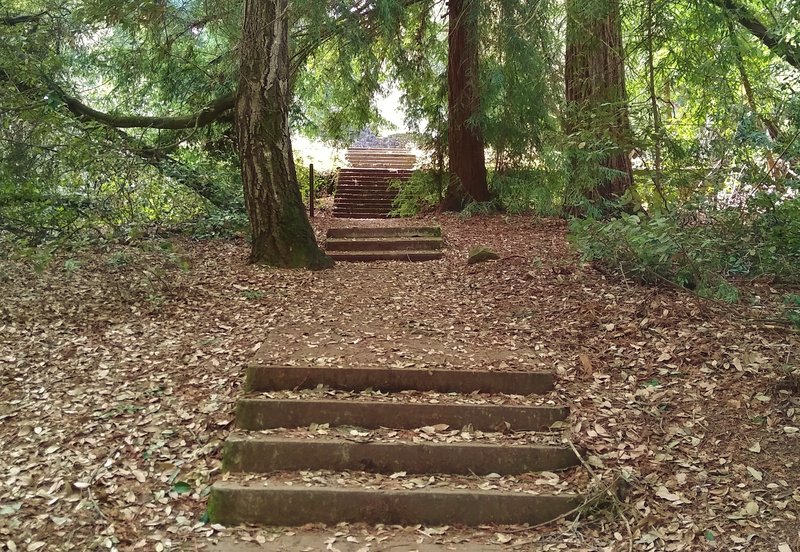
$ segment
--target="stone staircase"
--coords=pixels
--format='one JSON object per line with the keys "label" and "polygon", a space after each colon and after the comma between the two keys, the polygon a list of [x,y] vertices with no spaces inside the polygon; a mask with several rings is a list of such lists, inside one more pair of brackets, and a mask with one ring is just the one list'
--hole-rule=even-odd
{"label": "stone staircase", "polygon": [[391,182],[408,180],[413,172],[413,168],[417,158],[406,150],[371,148],[350,148],[345,156],[351,167],[339,169],[334,199],[333,216],[339,218],[388,218],[393,203],[398,191],[391,187]]}
{"label": "stone staircase", "polygon": [[442,258],[442,235],[440,227],[394,227],[350,227],[330,228],[327,232],[325,247],[326,253],[336,261],[373,261],[384,260],[407,261],[424,261]]}
{"label": "stone staircase", "polygon": [[247,395],[238,402],[236,417],[238,430],[229,437],[224,450],[224,476],[212,488],[208,511],[211,521],[227,525],[299,526],[308,523],[364,522],[369,524],[428,525],[540,524],[566,514],[583,503],[579,495],[539,483],[554,473],[579,464],[572,448],[563,446],[549,434],[538,433],[567,418],[568,408],[552,404],[545,395],[553,386],[553,374],[542,372],[368,368],[287,367],[252,364],[247,367]]}

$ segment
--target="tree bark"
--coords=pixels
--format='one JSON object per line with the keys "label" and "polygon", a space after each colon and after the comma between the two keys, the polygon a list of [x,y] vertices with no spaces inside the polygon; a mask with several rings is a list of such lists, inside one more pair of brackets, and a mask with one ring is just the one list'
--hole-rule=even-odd
{"label": "tree bark", "polygon": [[567,133],[589,138],[587,148],[602,147],[605,153],[582,151],[572,152],[569,161],[573,180],[582,177],[591,179],[593,185],[583,190],[583,194],[592,204],[621,197],[633,182],[632,170],[629,154],[631,147],[631,129],[629,120],[624,70],[624,59],[619,4],[618,0],[591,0],[593,9],[586,9],[586,0],[567,0],[567,40],[565,66],[566,112],[565,129]]}
{"label": "tree bark", "polygon": [[334,262],[319,249],[305,211],[294,172],[288,122],[289,98],[288,0],[245,0],[241,42],[240,75],[235,104],[235,117],[245,201],[251,226],[252,239],[250,262],[288,268],[328,268]]}
{"label": "tree bark", "polygon": [[479,0],[450,0],[449,9],[448,62],[448,91],[449,125],[448,144],[450,168],[450,181],[445,197],[440,205],[441,210],[456,210],[462,208],[466,194],[477,202],[489,201],[490,197],[487,181],[483,136],[479,125],[474,122],[474,117],[480,112],[480,89],[478,67],[478,17],[480,9]]}

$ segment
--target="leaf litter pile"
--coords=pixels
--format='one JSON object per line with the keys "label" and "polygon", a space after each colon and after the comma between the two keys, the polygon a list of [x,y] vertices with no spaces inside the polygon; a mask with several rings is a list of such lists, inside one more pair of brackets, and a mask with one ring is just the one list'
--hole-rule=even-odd
{"label": "leaf litter pile", "polygon": [[[445,259],[423,263],[341,264],[327,272],[273,270],[246,265],[247,245],[242,241],[153,240],[142,244],[58,253],[44,268],[27,259],[0,260],[0,550],[165,550],[202,547],[222,537],[256,544],[290,539],[296,530],[225,528],[208,523],[204,515],[209,485],[221,477],[221,446],[233,426],[233,407],[242,390],[244,363],[257,355],[259,361],[294,365],[477,368],[503,370],[555,370],[558,389],[543,400],[571,406],[565,432],[541,435],[473,432],[468,428],[433,427],[401,431],[314,427],[264,433],[363,440],[514,442],[564,442],[581,451],[584,465],[570,472],[464,478],[437,475],[306,472],[267,474],[267,478],[297,485],[355,485],[409,488],[434,486],[511,489],[596,490],[597,499],[572,518],[543,527],[399,528],[353,524],[306,529],[319,535],[322,550],[377,550],[390,535],[411,533],[417,543],[551,550],[771,550],[800,552],[800,408],[797,332],[776,321],[785,289],[765,282],[748,283],[744,295],[758,300],[731,307],[706,301],[679,290],[641,286],[580,263],[567,244],[562,222],[502,217],[466,219],[443,217],[431,222],[444,226]],[[532,405],[541,398],[468,396],[416,393],[407,400]],[[502,260],[467,266],[466,251],[479,244],[500,252]],[[317,397],[360,400],[323,389],[309,392]],[[317,218],[319,235],[335,220]]]}

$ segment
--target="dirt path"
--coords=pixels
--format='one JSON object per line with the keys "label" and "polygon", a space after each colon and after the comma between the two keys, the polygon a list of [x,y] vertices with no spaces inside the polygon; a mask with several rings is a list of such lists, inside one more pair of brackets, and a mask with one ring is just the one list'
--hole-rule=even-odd
{"label": "dirt path", "polygon": [[[444,260],[426,263],[341,264],[328,272],[275,271],[245,265],[246,245],[237,241],[153,243],[151,252],[116,246],[105,251],[64,253],[38,275],[28,262],[0,261],[0,550],[168,549],[209,543],[220,537],[256,542],[284,537],[256,529],[224,530],[201,523],[208,485],[219,474],[220,446],[230,428],[233,401],[239,396],[243,363],[255,353],[272,362],[340,366],[350,362],[367,365],[555,369],[559,375],[558,397],[572,407],[572,439],[584,449],[601,486],[623,473],[630,480],[624,514],[612,518],[603,514],[535,531],[509,527],[468,530],[420,528],[413,533],[427,544],[503,543],[505,547],[583,550],[618,549],[691,550],[708,548],[774,550],[783,542],[800,551],[800,504],[798,390],[786,376],[798,367],[799,336],[782,328],[750,320],[774,318],[781,294],[764,283],[747,290],[760,296],[760,308],[725,308],[676,291],[643,287],[607,277],[590,266],[580,266],[566,244],[562,223],[498,217],[489,219],[442,219],[447,248]],[[322,541],[346,543],[348,535],[380,551],[375,536],[405,535],[400,530],[342,526],[313,532]],[[493,246],[505,259],[467,267],[466,249],[477,244]],[[339,222],[318,218],[319,231]]]}

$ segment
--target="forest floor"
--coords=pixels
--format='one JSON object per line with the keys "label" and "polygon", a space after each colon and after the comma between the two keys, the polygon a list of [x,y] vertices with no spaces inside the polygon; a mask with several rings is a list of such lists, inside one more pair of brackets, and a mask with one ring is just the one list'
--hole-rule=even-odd
{"label": "forest floor", "polygon": [[[624,502],[609,501],[590,513],[544,527],[415,528],[371,527],[354,524],[304,529],[328,550],[380,550],[387,538],[408,537],[408,551],[438,543],[449,549],[496,544],[519,550],[771,550],[800,552],[800,334],[777,321],[784,289],[761,280],[746,284],[743,304],[730,306],[700,299],[683,290],[644,286],[581,263],[567,245],[564,222],[500,216],[485,218],[442,217],[425,221],[443,225],[446,247],[444,260],[422,263],[338,264],[334,270],[318,272],[274,270],[248,265],[245,240],[192,241],[182,238],[61,252],[38,271],[30,259],[0,260],[0,551],[197,549],[223,538],[255,544],[287,541],[295,532],[213,526],[202,522],[209,485],[220,475],[221,445],[232,427],[234,402],[242,394],[243,365],[255,352],[278,363],[343,365],[347,363],[556,371],[559,378],[553,398],[571,407],[568,438],[583,450],[595,488],[626,480]],[[504,256],[502,260],[467,266],[465,253],[473,245],[488,245]],[[342,224],[323,217],[316,221],[321,236],[327,224]]]}

